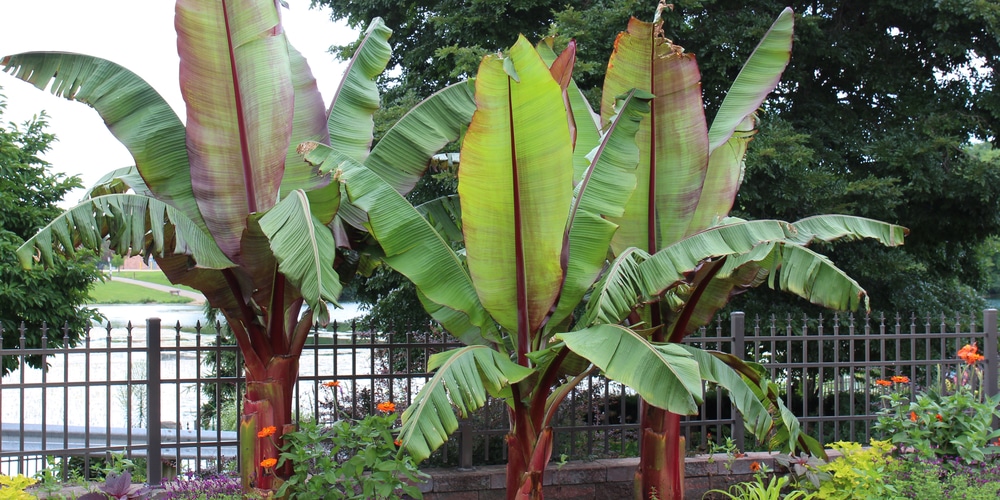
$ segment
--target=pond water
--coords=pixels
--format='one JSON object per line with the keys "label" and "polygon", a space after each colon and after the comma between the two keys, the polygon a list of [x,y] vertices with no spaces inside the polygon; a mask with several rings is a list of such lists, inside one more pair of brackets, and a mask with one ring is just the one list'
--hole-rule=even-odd
{"label": "pond water", "polygon": [[[48,424],[65,422],[70,426],[123,427],[127,425],[129,398],[134,412],[142,405],[141,394],[128,394],[120,381],[86,388],[78,383],[88,380],[95,382],[128,380],[130,371],[132,380],[144,380],[146,368],[146,318],[158,317],[162,320],[164,345],[194,346],[200,340],[201,345],[210,345],[215,335],[203,334],[201,339],[194,333],[194,325],[199,321],[205,324],[203,306],[190,305],[152,304],[148,305],[94,305],[107,319],[90,331],[90,344],[92,354],[74,353],[83,349],[69,349],[70,355],[51,358],[48,372],[33,369],[15,370],[0,381],[0,423]],[[366,374],[370,363],[368,351],[346,349],[318,354],[308,348],[302,355],[300,375],[330,377],[345,376],[355,370]],[[178,422],[185,430],[197,426],[198,402],[193,384],[164,382],[161,394],[161,421]],[[204,354],[199,358],[193,351],[171,352],[166,349],[161,359],[161,373],[164,380],[208,375]],[[347,303],[340,309],[330,308],[331,320],[349,321],[363,314],[358,304]],[[299,391],[308,401],[312,399],[313,382],[300,384]],[[184,330],[175,339],[172,327],[179,323]],[[22,392],[12,384],[26,384],[35,386]],[[334,333],[320,331],[320,338],[332,340]],[[126,351],[130,341],[126,327],[130,322],[133,327],[131,333],[131,349]],[[108,322],[111,326],[110,333],[106,330]]]}
{"label": "pond water", "polygon": [[[204,306],[183,304],[98,304],[93,306],[108,319],[98,326],[106,326],[109,321],[113,329],[124,328],[130,321],[134,327],[144,327],[147,318],[160,318],[164,327],[173,326],[179,323],[184,328],[193,328],[198,321],[205,325]],[[360,316],[364,313],[358,303],[344,303],[341,308],[329,307],[331,321],[336,320],[340,322],[349,321]]]}

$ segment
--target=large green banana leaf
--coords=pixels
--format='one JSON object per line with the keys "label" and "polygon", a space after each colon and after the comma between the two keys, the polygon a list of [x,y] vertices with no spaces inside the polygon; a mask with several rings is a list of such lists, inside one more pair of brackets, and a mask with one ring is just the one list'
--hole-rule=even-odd
{"label": "large green banana leaf", "polygon": [[92,198],[108,194],[120,194],[128,192],[130,190],[139,195],[153,197],[154,195],[145,183],[136,167],[133,166],[116,169],[106,174],[96,181],[88,190],[83,201],[88,198]]}
{"label": "large green banana leaf", "polygon": [[191,182],[199,208],[212,234],[225,254],[236,258],[240,253],[240,242],[249,214],[269,210],[277,201],[293,124],[294,96],[287,42],[280,25],[279,13],[273,4],[254,2],[234,9],[225,2],[212,3],[195,0],[178,0],[175,19],[181,68],[180,87],[187,106],[187,147],[189,154]]}
{"label": "large green banana leaf", "polygon": [[520,37],[507,58],[488,55],[480,66],[476,82],[477,108],[462,146],[458,190],[461,201],[468,267],[482,304],[502,327],[517,334],[518,350],[523,353],[533,349],[526,344],[531,334],[539,329],[558,296],[564,277],[564,241],[573,194],[572,175],[572,149],[561,89],[542,60],[524,37]]}
{"label": "large green banana leaf", "polygon": [[[591,162],[588,156],[593,148],[597,146],[601,139],[600,128],[600,116],[595,113],[574,80],[570,80],[566,93],[569,102],[576,133],[574,145],[574,181],[579,182]],[[550,68],[557,56],[554,50],[555,37],[550,36],[543,39],[536,46],[538,53]]]}
{"label": "large green banana leaf", "polygon": [[156,199],[134,194],[109,194],[90,199],[66,211],[43,228],[18,248],[17,255],[23,267],[30,270],[37,255],[48,266],[52,266],[52,252],[56,249],[69,255],[79,246],[99,251],[105,236],[109,237],[120,254],[125,255],[132,249],[138,254],[140,250],[148,255],[163,256],[179,254],[191,256],[203,269],[225,269],[235,266],[220,250],[212,238],[199,228],[195,223],[179,210]]}
{"label": "large green banana leaf", "polygon": [[698,266],[707,259],[729,257],[728,265],[735,268],[748,262],[769,262],[771,272],[781,269],[780,278],[769,282],[775,288],[790,291],[821,305],[841,309],[857,307],[864,294],[860,287],[824,257],[802,246],[812,241],[833,241],[846,238],[871,238],[885,245],[901,245],[907,231],[903,227],[863,218],[847,216],[818,216],[803,220],[801,226],[773,220],[740,221],[714,227],[688,237],[652,255],[636,250],[624,253],[616,260],[598,284],[587,307],[584,324],[591,325],[601,322],[616,323],[621,321],[640,304],[654,302],[667,290],[691,279]]}
{"label": "large green banana leaf", "polygon": [[[279,265],[279,271],[289,279],[315,314],[315,319],[325,325],[329,319],[326,301],[336,303],[342,288],[339,277],[333,267],[333,259],[336,255],[334,239],[328,228],[311,214],[308,199],[303,191],[298,190],[293,192],[260,218],[260,226],[270,243],[270,248]],[[265,255],[271,252],[256,252]]]}
{"label": "large green banana leaf", "polygon": [[726,217],[732,207],[742,178],[744,158],[748,144],[755,128],[754,114],[767,96],[777,85],[782,74],[790,59],[793,34],[794,14],[791,8],[785,8],[772,25],[746,62],[726,95],[708,131],[710,158],[696,212],[689,225],[687,235],[712,225],[716,219]]}
{"label": "large green banana leaf", "polygon": [[533,371],[512,362],[504,355],[487,346],[468,346],[430,356],[428,370],[436,370],[434,376],[425,384],[401,417],[402,424],[400,438],[416,461],[424,460],[448,438],[459,426],[452,405],[463,417],[485,405],[487,393],[498,398],[504,387],[522,380]]}
{"label": "large green banana leaf", "polygon": [[698,362],[677,344],[651,343],[640,334],[630,329],[616,325],[602,324],[573,332],[556,334],[555,339],[564,342],[569,349],[590,361],[599,368],[611,379],[622,383],[635,390],[647,401],[655,406],[681,414],[697,414],[697,406],[702,400],[702,388]]}
{"label": "large green banana leaf", "polygon": [[449,143],[458,139],[467,127],[476,108],[474,97],[474,80],[451,85],[425,99],[401,117],[385,134],[371,152],[364,164],[388,182],[395,190],[404,195],[408,193],[427,169],[431,157]]}
{"label": "large green banana leaf", "polygon": [[613,97],[632,87],[648,89],[655,84],[652,117],[641,134],[642,168],[648,167],[624,216],[619,222],[622,227],[615,239],[614,252],[633,246],[653,252],[711,225],[728,214],[738,189],[747,145],[754,132],[754,113],[775,86],[790,57],[793,19],[792,10],[786,9],[777,19],[746,63],[724,99],[710,129],[706,128],[700,93],[700,76],[693,56],[684,54],[682,49],[664,38],[656,23],[647,23],[632,19],[627,31],[618,36],[605,81],[601,115],[605,120],[610,116]]}
{"label": "large green banana leaf", "polygon": [[136,168],[155,197],[181,211],[198,226],[207,229],[192,192],[184,125],[164,99],[146,82],[132,72],[112,62],[97,57],[68,53],[29,52],[4,57],[2,61],[5,71],[42,89],[51,85],[52,94],[90,105],[99,113],[111,132],[128,150],[133,157]]}
{"label": "large green banana leaf", "polygon": [[803,219],[792,224],[788,239],[796,245],[784,246],[771,244],[759,246],[753,252],[733,257],[718,265],[717,272],[704,276],[700,272],[686,284],[669,291],[667,296],[676,295],[670,302],[683,304],[683,311],[673,317],[668,329],[670,340],[678,341],[698,328],[709,323],[716,312],[725,306],[731,296],[766,282],[772,288],[790,292],[818,305],[839,310],[853,310],[861,306],[868,309],[868,297],[860,285],[825,257],[799,245],[807,245],[813,242],[873,238],[888,246],[903,245],[906,229],[865,218],[839,215],[824,215]]}
{"label": "large green banana leaf", "polygon": [[373,113],[378,109],[380,101],[378,89],[375,83],[376,78],[384,71],[391,55],[391,48],[387,42],[393,31],[388,28],[380,18],[375,18],[370,24],[358,48],[349,63],[348,68],[335,95],[328,118],[331,146],[359,162],[364,162],[370,151],[373,138]]}
{"label": "large green banana leaf", "polygon": [[313,144],[304,150],[306,160],[320,167],[321,171],[332,174],[337,181],[343,183],[351,203],[368,213],[366,225],[382,246],[385,262],[413,282],[422,298],[436,305],[430,312],[447,330],[467,344],[482,344],[488,339],[495,339],[493,323],[477,296],[471,279],[462,261],[449,244],[421,214],[399,193],[382,178],[363,165],[324,145]]}
{"label": "large green banana leaf", "polygon": [[639,154],[634,138],[643,120],[648,114],[648,104],[650,95],[641,91],[632,91],[619,102],[619,112],[612,120],[600,143],[591,154],[592,161],[576,185],[574,202],[569,223],[569,248],[566,274],[555,310],[551,314],[548,324],[557,330],[582,301],[585,294],[597,279],[606,264],[608,249],[617,227],[606,218],[620,216],[636,185],[635,173]]}
{"label": "large green banana leaf", "polygon": [[654,95],[650,117],[644,124],[637,135],[640,151],[638,186],[622,217],[611,219],[621,226],[614,239],[613,248],[616,254],[629,247],[638,247],[652,253],[686,235],[689,222],[696,209],[708,162],[708,135],[701,94],[700,75],[695,58],[663,38],[656,25],[633,19],[629,23],[627,32],[620,34],[615,44],[604,83],[601,111],[602,123],[612,116],[615,97],[633,88],[649,91]]}

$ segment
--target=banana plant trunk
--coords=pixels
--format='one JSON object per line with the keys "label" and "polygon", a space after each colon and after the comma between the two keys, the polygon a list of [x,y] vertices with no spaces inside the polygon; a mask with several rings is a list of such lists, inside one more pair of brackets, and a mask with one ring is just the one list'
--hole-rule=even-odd
{"label": "banana plant trunk", "polygon": [[[298,373],[298,356],[273,356],[267,363],[264,373],[248,370],[246,376],[247,385],[240,425],[240,466],[243,491],[270,491],[276,489],[291,473],[291,463],[287,462],[280,467],[274,465],[266,466],[266,460],[280,458],[281,435],[294,429],[291,412],[291,399]],[[264,431],[273,427],[275,432]]]}
{"label": "banana plant trunk", "polygon": [[640,447],[640,466],[636,473],[634,483],[634,499],[639,500],[649,500],[655,498],[661,500],[683,500],[684,494],[685,438],[681,435],[680,422],[681,416],[642,401],[642,411],[640,427],[641,442]]}
{"label": "banana plant trunk", "polygon": [[515,403],[516,407],[510,410],[510,417],[513,424],[511,431],[507,434],[508,458],[506,473],[507,500],[543,500],[542,489],[545,469],[551,457],[553,446],[553,432],[551,427],[545,423],[530,418],[527,409],[523,403]]}

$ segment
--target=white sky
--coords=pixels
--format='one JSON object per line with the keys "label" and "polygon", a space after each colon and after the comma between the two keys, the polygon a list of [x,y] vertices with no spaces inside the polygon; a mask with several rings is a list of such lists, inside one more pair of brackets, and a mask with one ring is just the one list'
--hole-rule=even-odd
{"label": "white sky", "polygon": [[[181,119],[186,119],[178,82],[178,60],[174,27],[174,0],[0,0],[0,56],[28,51],[65,51],[89,54],[111,60],[133,71],[146,80],[167,100]],[[56,97],[0,71],[0,93],[6,96],[7,108],[0,120],[20,124],[44,110],[49,116],[48,132],[56,134],[58,140],[42,158],[52,164],[52,171],[81,176],[84,185],[89,187],[111,169],[135,164],[128,152],[108,131],[96,111],[84,104]],[[310,0],[288,0],[289,9],[282,9],[283,23],[289,40],[307,59],[327,104],[332,99],[346,66],[326,52],[329,46],[348,43],[358,35],[341,23],[336,24],[329,20],[329,9],[309,10]],[[69,193],[62,206],[67,208],[76,204],[83,194],[83,189]]]}

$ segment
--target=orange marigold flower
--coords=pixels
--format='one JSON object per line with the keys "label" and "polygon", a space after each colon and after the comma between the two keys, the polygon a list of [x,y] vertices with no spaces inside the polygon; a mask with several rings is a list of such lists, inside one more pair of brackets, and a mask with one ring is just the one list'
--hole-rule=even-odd
{"label": "orange marigold flower", "polygon": [[275,426],[267,426],[259,431],[257,434],[258,438],[262,438],[274,435],[277,430]]}
{"label": "orange marigold flower", "polygon": [[889,380],[883,379],[877,379],[879,380],[875,380],[875,384],[879,385],[880,386],[884,386],[888,387],[893,383]]}
{"label": "orange marigold flower", "polygon": [[391,413],[395,412],[396,406],[394,403],[388,401],[377,404],[377,410],[387,413]]}
{"label": "orange marigold flower", "polygon": [[395,439],[394,441],[394,445],[398,447],[402,445],[402,441],[399,439]]}
{"label": "orange marigold flower", "polygon": [[761,468],[761,464],[756,461],[752,461],[749,467],[751,472],[755,472],[753,473],[759,472]]}
{"label": "orange marigold flower", "polygon": [[916,422],[918,418],[916,413],[913,411],[911,411],[910,414],[910,420]]}
{"label": "orange marigold flower", "polygon": [[943,418],[941,414],[936,414],[936,418],[939,422],[943,421]]}
{"label": "orange marigold flower", "polygon": [[323,386],[330,388],[335,388],[340,386],[340,382],[335,380],[333,381],[328,381],[323,383]]}
{"label": "orange marigold flower", "polygon": [[890,380],[894,383],[905,384],[910,382],[909,378],[905,376],[892,376]]}
{"label": "orange marigold flower", "polygon": [[269,458],[265,459],[260,462],[260,466],[264,468],[271,468],[275,466],[277,462],[277,459],[273,458]]}
{"label": "orange marigold flower", "polygon": [[966,344],[957,352],[957,357],[961,359],[970,365],[974,364],[984,359],[983,355],[978,354],[978,347],[974,344]]}

